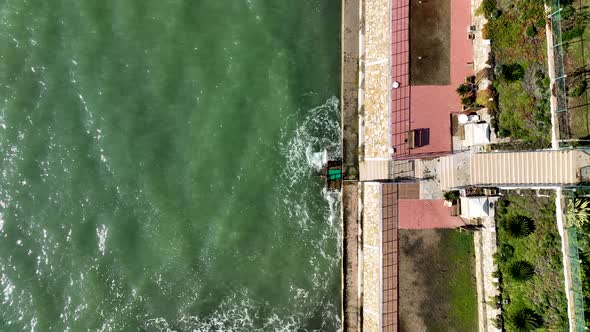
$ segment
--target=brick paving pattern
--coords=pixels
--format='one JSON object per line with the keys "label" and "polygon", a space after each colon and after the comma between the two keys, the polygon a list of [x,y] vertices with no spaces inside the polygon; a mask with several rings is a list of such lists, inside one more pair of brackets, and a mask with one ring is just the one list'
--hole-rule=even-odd
{"label": "brick paving pattern", "polygon": [[410,89],[409,66],[410,62],[409,53],[410,49],[409,44],[409,0],[393,0],[392,5],[391,28],[391,68],[392,82],[399,82],[399,88],[391,88],[391,130],[393,150],[393,157],[407,156],[410,153],[407,135],[410,129]]}
{"label": "brick paving pattern", "polygon": [[398,225],[397,221],[398,203],[398,184],[383,184],[382,189],[382,283],[382,331],[387,332],[394,332],[398,331]]}

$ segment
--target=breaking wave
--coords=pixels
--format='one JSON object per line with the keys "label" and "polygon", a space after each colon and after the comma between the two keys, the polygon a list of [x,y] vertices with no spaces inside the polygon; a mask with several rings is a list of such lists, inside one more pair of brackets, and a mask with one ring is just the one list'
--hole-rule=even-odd
{"label": "breaking wave", "polygon": [[[300,312],[296,313],[290,312],[284,312],[279,309],[272,309],[270,313],[266,312],[262,313],[262,308],[266,308],[263,303],[257,303],[251,299],[245,291],[239,293],[235,293],[225,299],[217,308],[213,314],[207,317],[191,316],[183,316],[173,323],[170,322],[163,318],[156,318],[148,320],[145,324],[144,329],[148,331],[176,332],[183,331],[205,332],[214,331],[246,331],[257,332],[276,331],[280,332],[295,331],[301,331],[301,326],[303,326],[308,318],[308,313]],[[336,308],[332,305],[325,305],[325,314],[338,312]],[[332,330],[335,328],[327,323],[316,331]],[[336,315],[335,317],[325,317],[324,321],[336,321],[340,318]],[[298,300],[299,295],[295,291],[294,300]]]}
{"label": "breaking wave", "polygon": [[313,172],[319,171],[324,163],[331,158],[340,157],[341,153],[341,140],[339,116],[339,100],[335,97],[331,97],[325,103],[306,112],[304,120],[294,130],[289,128],[283,128],[280,147],[281,153],[286,159],[286,165],[283,177],[287,179],[291,187],[302,181],[306,181]]}

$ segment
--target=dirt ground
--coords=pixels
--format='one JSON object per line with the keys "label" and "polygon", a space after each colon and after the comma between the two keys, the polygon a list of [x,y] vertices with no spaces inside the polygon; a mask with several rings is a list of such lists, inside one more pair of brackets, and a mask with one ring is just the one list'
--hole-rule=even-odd
{"label": "dirt ground", "polygon": [[[426,230],[399,230],[399,256],[399,315],[401,332],[442,331],[477,331],[477,300],[475,286],[475,271],[473,253],[473,238],[471,234],[467,233],[458,234],[456,230],[445,230],[430,229]],[[471,247],[469,251],[469,240]]]}
{"label": "dirt ground", "polygon": [[450,0],[416,0],[410,2],[410,79],[411,85],[450,85]]}

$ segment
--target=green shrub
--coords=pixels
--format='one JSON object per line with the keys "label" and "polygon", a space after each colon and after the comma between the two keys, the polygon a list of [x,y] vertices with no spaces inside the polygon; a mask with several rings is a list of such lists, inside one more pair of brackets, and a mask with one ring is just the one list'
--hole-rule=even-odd
{"label": "green shrub", "polygon": [[492,324],[494,327],[498,329],[502,329],[503,327],[503,318],[501,314],[498,314],[497,317],[491,319]]}
{"label": "green shrub", "polygon": [[483,0],[481,4],[477,10],[476,11],[476,15],[484,15],[488,20],[494,17],[495,17],[497,10],[496,5],[497,7],[497,4],[496,0]]}
{"label": "green shrub", "polygon": [[502,243],[499,247],[499,252],[500,254],[506,261],[511,259],[513,257],[514,253],[514,247],[506,243]]}
{"label": "green shrub", "polygon": [[515,281],[520,282],[530,280],[534,276],[535,272],[534,266],[528,262],[523,260],[521,260],[513,263],[509,266],[507,272],[510,277]]}
{"label": "green shrub", "polygon": [[[567,20],[569,19],[575,14],[576,10],[571,6],[564,6],[560,14],[562,20]],[[562,1],[561,3],[563,5],[564,5]]]}
{"label": "green shrub", "polygon": [[584,79],[577,81],[572,89],[569,90],[569,95],[573,97],[578,97],[582,95],[587,89],[588,85],[587,86],[587,81]]}
{"label": "green shrub", "polygon": [[508,324],[514,331],[525,332],[540,328],[543,324],[542,317],[533,310],[529,308],[522,308],[516,310],[509,313],[506,320]]}
{"label": "green shrub", "polygon": [[461,98],[461,104],[465,106],[471,106],[473,102],[472,98],[468,97],[465,97]]}
{"label": "green shrub", "polygon": [[543,87],[546,88],[546,89],[550,87],[550,79],[549,77],[545,77],[542,82]]}
{"label": "green shrub", "polygon": [[580,38],[584,35],[585,25],[580,24],[573,27],[572,28],[562,32],[562,41],[569,41],[575,39]]}
{"label": "green shrub", "polygon": [[533,232],[535,228],[534,221],[526,216],[516,215],[517,216],[512,216],[508,218],[505,222],[506,233],[510,236],[515,238],[519,238],[527,236]]}
{"label": "green shrub", "polygon": [[531,38],[535,37],[537,33],[536,27],[532,25],[528,25],[525,31],[525,33],[526,35]]}
{"label": "green shrub", "polygon": [[503,66],[502,65],[501,73],[502,71],[502,76],[506,81],[511,82],[515,82],[522,79],[524,76],[525,71],[523,66],[517,63],[513,63],[515,64],[507,64]]}
{"label": "green shrub", "polygon": [[500,279],[501,277],[501,272],[500,270],[496,270],[492,272],[492,276],[493,278],[497,278]]}
{"label": "green shrub", "polygon": [[456,90],[456,91],[461,97],[465,97],[469,94],[470,90],[470,89],[469,85],[465,84],[461,84]]}
{"label": "green shrub", "polygon": [[488,103],[489,103],[491,98],[493,99],[490,92],[487,90],[478,90],[476,96],[476,102],[479,106],[480,105],[487,107]]}
{"label": "green shrub", "polygon": [[511,132],[510,130],[506,128],[500,127],[498,131],[498,136],[503,138],[505,137],[509,137],[511,136]]}

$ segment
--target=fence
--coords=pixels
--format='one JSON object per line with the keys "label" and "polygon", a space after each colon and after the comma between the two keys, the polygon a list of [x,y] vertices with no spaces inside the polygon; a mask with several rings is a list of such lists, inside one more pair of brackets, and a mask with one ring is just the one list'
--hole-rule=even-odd
{"label": "fence", "polygon": [[[573,294],[574,312],[574,331],[585,331],[584,300],[581,272],[581,261],[579,255],[579,247],[576,227],[566,228],[567,250],[567,256],[569,257],[570,265],[571,284],[570,288]],[[568,191],[563,191],[565,200],[567,202],[574,199],[575,195],[574,191]]]}
{"label": "fence", "polygon": [[566,229],[567,233],[568,244],[567,253],[570,259],[571,288],[573,295],[574,309],[575,331],[585,331],[584,300],[581,276],[581,268],[579,254],[579,250],[577,238],[577,232],[575,227]]}
{"label": "fence", "polygon": [[561,14],[562,10],[559,0],[548,0],[546,4],[549,8],[550,12],[548,19],[550,21],[551,37],[552,38],[553,68],[549,65],[549,70],[553,70],[553,75],[555,83],[551,94],[555,95],[557,101],[556,110],[559,128],[559,139],[570,139],[571,137],[567,104],[566,75],[564,64],[564,50],[563,45],[561,24],[562,18]]}

